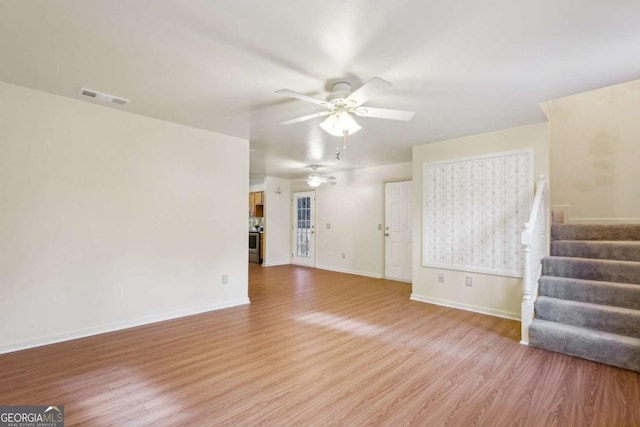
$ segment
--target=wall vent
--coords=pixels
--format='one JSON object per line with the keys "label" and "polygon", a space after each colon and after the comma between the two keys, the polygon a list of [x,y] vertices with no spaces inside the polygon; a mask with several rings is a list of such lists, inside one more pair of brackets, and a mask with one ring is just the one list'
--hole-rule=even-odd
{"label": "wall vent", "polygon": [[113,104],[124,105],[129,104],[130,100],[113,96],[108,94],[83,88],[79,90],[80,95],[89,97],[105,103],[109,103]]}
{"label": "wall vent", "polygon": [[98,93],[94,92],[84,89],[82,89],[81,92],[82,95],[87,96],[94,98],[98,95],[96,94]]}

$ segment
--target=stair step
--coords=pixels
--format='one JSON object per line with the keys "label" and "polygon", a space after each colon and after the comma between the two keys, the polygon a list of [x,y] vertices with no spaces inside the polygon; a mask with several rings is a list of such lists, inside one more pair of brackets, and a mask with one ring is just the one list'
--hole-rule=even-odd
{"label": "stair step", "polygon": [[613,282],[635,284],[640,284],[640,262],[622,261],[550,256],[543,259],[542,271],[542,275],[548,276],[571,277],[579,279]]}
{"label": "stair step", "polygon": [[536,318],[570,325],[588,328],[618,334],[640,338],[640,310],[588,303],[561,299],[543,296],[536,298],[534,307]]}
{"label": "stair step", "polygon": [[552,224],[551,229],[551,240],[604,240],[608,241],[615,240],[640,240],[640,224],[595,225],[561,224]]}
{"label": "stair step", "polygon": [[574,240],[557,240],[551,242],[551,256],[590,258],[640,262],[640,241],[596,241]]}
{"label": "stair step", "polygon": [[618,283],[549,276],[542,276],[539,281],[539,295],[594,304],[608,305],[640,310],[640,286],[633,284]]}
{"label": "stair step", "polygon": [[640,373],[640,339],[553,322],[538,319],[534,319],[529,329],[529,345],[582,358],[634,371]]}

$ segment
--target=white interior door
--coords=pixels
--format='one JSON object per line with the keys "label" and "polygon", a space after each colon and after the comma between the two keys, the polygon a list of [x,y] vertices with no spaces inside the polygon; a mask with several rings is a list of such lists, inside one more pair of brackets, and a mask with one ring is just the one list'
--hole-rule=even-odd
{"label": "white interior door", "polygon": [[309,191],[307,192],[300,192],[294,193],[293,197],[292,254],[292,263],[295,264],[315,267],[315,191]]}
{"label": "white interior door", "polygon": [[385,183],[385,278],[410,282],[412,278],[412,223],[411,219],[412,193],[412,181],[402,181]]}

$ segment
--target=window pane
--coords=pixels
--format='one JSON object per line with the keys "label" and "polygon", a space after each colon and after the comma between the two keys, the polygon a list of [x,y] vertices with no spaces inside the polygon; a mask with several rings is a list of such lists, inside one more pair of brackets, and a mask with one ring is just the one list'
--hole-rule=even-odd
{"label": "window pane", "polygon": [[311,197],[301,197],[296,200],[297,212],[295,236],[296,236],[296,252],[297,256],[306,257],[310,257],[311,224]]}

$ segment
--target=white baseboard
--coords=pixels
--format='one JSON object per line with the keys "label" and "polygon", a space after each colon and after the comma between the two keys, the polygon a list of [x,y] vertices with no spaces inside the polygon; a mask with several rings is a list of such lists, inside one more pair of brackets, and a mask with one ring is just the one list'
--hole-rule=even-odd
{"label": "white baseboard", "polygon": [[285,265],[289,265],[292,263],[290,262],[281,262],[279,263],[263,263],[262,266],[265,267],[269,267]]}
{"label": "white baseboard", "polygon": [[379,280],[383,276],[380,274],[373,273],[355,270],[336,267],[323,265],[316,265],[316,268],[326,270],[344,273],[362,276],[374,278],[378,278]]}
{"label": "white baseboard", "polygon": [[520,313],[514,313],[485,307],[475,306],[467,304],[425,296],[413,293],[409,296],[411,300],[443,306],[458,309],[504,318],[519,321],[521,320]]}
{"label": "white baseboard", "polygon": [[135,327],[192,315],[200,314],[206,312],[250,304],[250,299],[245,299],[233,300],[224,303],[201,306],[188,309],[141,317],[134,319],[112,323],[105,325],[83,329],[65,333],[52,335],[15,343],[0,346],[0,354],[8,353],[27,349],[91,336]]}
{"label": "white baseboard", "polygon": [[592,224],[610,225],[623,224],[640,224],[640,218],[570,218],[565,220],[565,224],[585,224],[583,225]]}
{"label": "white baseboard", "polygon": [[414,282],[410,279],[408,280],[395,278],[387,277],[382,277],[383,279],[391,281],[401,282],[411,284]]}
{"label": "white baseboard", "polygon": [[584,225],[591,224],[613,225],[620,224],[640,224],[640,218],[629,217],[623,218],[608,218],[586,217],[573,217],[571,211],[571,205],[553,205],[551,209],[561,211],[564,217],[564,224],[580,224]]}

